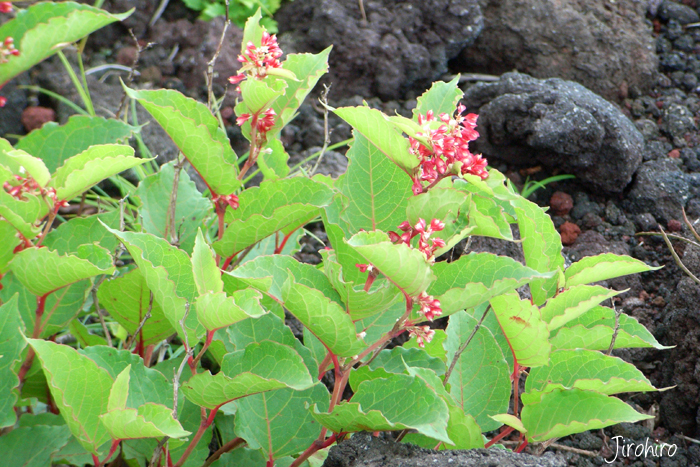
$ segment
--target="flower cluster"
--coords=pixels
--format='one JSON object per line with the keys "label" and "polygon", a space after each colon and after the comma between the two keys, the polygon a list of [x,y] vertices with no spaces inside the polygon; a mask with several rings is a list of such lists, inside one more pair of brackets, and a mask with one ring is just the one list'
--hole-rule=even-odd
{"label": "flower cluster", "polygon": [[[261,134],[265,134],[274,126],[275,122],[276,113],[271,107],[265,111],[259,116],[255,117],[253,122],[255,125],[257,132]],[[245,122],[254,117],[250,114],[246,113],[242,113],[236,120],[236,123],[241,127]]]}
{"label": "flower cluster", "polygon": [[426,342],[429,343],[433,338],[435,334],[435,331],[425,324],[424,326],[416,326],[409,328],[409,337],[416,336],[419,347],[424,348]]}
{"label": "flower cluster", "polygon": [[249,76],[259,79],[266,78],[269,68],[279,68],[281,65],[278,59],[282,56],[283,52],[278,45],[276,36],[268,34],[265,30],[262,36],[261,45],[258,47],[249,41],[247,45],[244,53],[238,56],[238,61],[243,64],[238,74],[229,78],[230,84],[238,84]]}
{"label": "flower cluster", "polygon": [[224,210],[227,205],[228,206],[235,210],[239,207],[239,200],[236,194],[231,194],[229,195],[217,195],[213,197],[213,201],[216,205],[220,205]]}
{"label": "flower cluster", "polygon": [[13,6],[11,2],[0,2],[0,13],[9,13],[13,10]]}
{"label": "flower cluster", "polygon": [[14,46],[14,39],[11,37],[7,37],[0,45],[0,64],[8,62],[10,56],[19,56],[20,52]]}
{"label": "flower cluster", "polygon": [[[417,138],[409,137],[411,152],[418,157],[420,163],[413,178],[413,193],[417,195],[423,192],[422,181],[431,184],[449,174],[461,175],[470,174],[476,175],[484,179],[488,177],[486,169],[487,161],[480,155],[474,155],[469,150],[469,142],[474,141],[479,135],[475,129],[478,116],[473,114],[462,115],[466,108],[460,104],[454,118],[445,113],[440,114],[439,120],[435,119],[433,112],[429,110],[425,116],[419,114],[418,123],[425,131],[417,134]],[[428,145],[423,144],[419,139],[427,140]]]}
{"label": "flower cluster", "polygon": [[20,200],[26,200],[25,194],[29,194],[37,196],[48,196],[51,200],[55,211],[57,212],[60,207],[68,206],[68,202],[65,200],[59,200],[57,196],[55,188],[41,188],[40,186],[31,176],[23,177],[19,175],[14,175],[17,183],[13,185],[8,182],[3,183],[3,189],[14,198]]}
{"label": "flower cluster", "polygon": [[418,246],[419,251],[425,254],[427,261],[432,263],[435,259],[434,254],[437,250],[445,246],[445,242],[440,238],[430,238],[433,233],[444,229],[445,224],[438,219],[433,219],[428,226],[423,218],[419,218],[418,222],[412,227],[408,221],[405,221],[399,225],[399,229],[404,233],[400,235],[392,231],[388,232],[391,240],[395,243],[403,243],[410,246],[410,242],[415,236],[420,235]]}

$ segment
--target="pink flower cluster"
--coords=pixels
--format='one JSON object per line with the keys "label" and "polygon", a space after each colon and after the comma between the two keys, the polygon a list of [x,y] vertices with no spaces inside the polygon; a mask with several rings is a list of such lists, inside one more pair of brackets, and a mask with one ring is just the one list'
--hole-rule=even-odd
{"label": "pink flower cluster", "polygon": [[13,6],[11,2],[0,2],[0,13],[9,13],[13,10]]}
{"label": "pink flower cluster", "polygon": [[16,175],[14,176],[18,183],[14,186],[8,182],[3,183],[3,189],[14,198],[20,200],[25,200],[25,194],[29,194],[39,196],[48,196],[53,202],[54,210],[57,212],[60,207],[68,206],[68,202],[65,200],[58,200],[55,188],[41,188],[40,186],[31,176],[23,177]]}
{"label": "pink flower cluster", "polygon": [[235,210],[239,207],[239,200],[236,194],[231,194],[229,195],[218,195],[214,196],[213,200],[215,204],[220,204],[224,210],[227,204],[230,207]]}
{"label": "pink flower cluster", "polygon": [[[469,142],[476,140],[479,135],[475,129],[478,115],[472,114],[462,115],[466,108],[460,104],[454,118],[445,113],[440,114],[439,121],[435,119],[432,111],[428,111],[426,116],[418,115],[418,123],[425,131],[416,136],[426,138],[429,146],[424,145],[417,139],[409,137],[411,152],[419,158],[420,164],[413,178],[412,192],[416,195],[423,192],[422,182],[434,183],[449,174],[471,174],[476,175],[484,179],[488,177],[486,169],[487,161],[480,155],[474,155],[469,150]],[[439,126],[431,122],[442,122]]]}
{"label": "pink flower cluster", "polygon": [[265,30],[262,35],[261,46],[255,46],[250,40],[246,47],[246,51],[242,54],[238,56],[238,61],[243,64],[238,75],[229,77],[229,82],[236,85],[248,77],[247,72],[254,78],[261,79],[265,77],[269,68],[279,68],[281,64],[278,59],[282,56],[283,52],[278,45],[276,36],[268,34]]}
{"label": "pink flower cluster", "polygon": [[416,326],[409,328],[409,337],[416,336],[417,342],[420,348],[424,348],[426,343],[431,342],[436,332],[427,325],[423,326]]}
{"label": "pink flower cluster", "polygon": [[437,250],[445,246],[445,242],[440,238],[430,238],[433,233],[444,229],[445,224],[438,219],[433,219],[428,226],[424,219],[420,218],[415,226],[411,226],[409,222],[405,221],[399,225],[399,229],[404,233],[400,235],[392,231],[388,232],[390,239],[395,243],[403,243],[410,246],[410,242],[415,236],[420,235],[418,246],[419,251],[425,254],[427,261],[432,263],[435,259],[434,254]]}
{"label": "pink flower cluster", "polygon": [[[274,126],[275,122],[276,113],[271,107],[265,111],[259,116],[253,118],[256,129],[259,134],[265,134]],[[236,121],[239,126],[242,126],[245,122],[253,117],[252,114],[244,113],[238,117]]]}
{"label": "pink flower cluster", "polygon": [[19,56],[20,52],[14,46],[14,39],[11,37],[7,37],[0,45],[0,64],[8,62],[10,56]]}

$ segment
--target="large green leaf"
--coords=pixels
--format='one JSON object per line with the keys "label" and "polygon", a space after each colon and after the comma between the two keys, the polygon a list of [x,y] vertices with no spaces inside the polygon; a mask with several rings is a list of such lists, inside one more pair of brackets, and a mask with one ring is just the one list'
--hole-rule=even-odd
{"label": "large green leaf", "polygon": [[411,194],[411,180],[404,173],[361,133],[354,131],[355,139],[347,153],[348,163],[347,172],[338,179],[335,186],[348,200],[347,208],[340,215],[354,233],[362,230],[395,230],[399,224],[405,220],[407,202]]}
{"label": "large green leaf", "polygon": [[[562,247],[561,238],[548,215],[540,207],[524,198],[512,202],[516,209],[518,223],[526,264],[537,271],[546,272],[559,270],[563,271],[564,265],[564,259],[561,253]],[[556,276],[549,279],[535,279],[530,284],[530,289],[535,304],[540,305],[555,294],[560,279]]]}
{"label": "large green leaf", "polygon": [[[12,150],[10,145],[9,149],[0,148],[0,164],[11,170],[13,174],[17,175],[22,174],[29,176],[34,179],[41,188],[45,187],[51,177],[49,171],[41,159],[33,156],[22,150]],[[3,147],[6,140],[3,140]]]}
{"label": "large green leaf", "polygon": [[215,258],[200,229],[197,233],[191,259],[193,271],[194,279],[199,296],[209,292],[215,293],[222,292],[224,288],[224,284],[221,278],[221,271],[217,266]]}
{"label": "large green leaf", "polygon": [[[35,295],[41,296],[70,284],[102,274],[109,274],[113,272],[112,258],[108,251],[97,245],[81,245],[76,253],[80,256],[66,255],[62,256],[57,251],[52,251],[47,248],[28,248],[16,254],[11,264],[11,270],[21,283]],[[82,258],[87,256],[91,261]]]}
{"label": "large green leaf", "polygon": [[549,335],[547,324],[540,317],[540,310],[528,301],[522,300],[515,293],[495,297],[490,300],[491,306],[497,318],[514,356],[520,366],[532,367],[548,364],[551,346],[548,340]]}
{"label": "large green leaf", "polygon": [[[141,272],[155,299],[160,305],[172,327],[179,333],[183,332],[179,323],[185,315],[187,303],[193,304],[196,294],[196,288],[190,259],[187,254],[171,245],[166,241],[153,235],[144,233],[122,232],[108,228],[108,230],[122,240]],[[184,327],[192,344],[198,340],[203,330],[196,317],[196,313],[190,312],[184,322]]]}
{"label": "large green leaf", "polygon": [[245,349],[228,354],[224,359],[221,372],[214,375],[208,372],[195,375],[183,385],[182,389],[186,397],[192,402],[200,406],[213,409],[231,401],[254,394],[284,388],[303,390],[311,387],[314,383],[300,355],[291,347],[266,340],[259,343],[249,344]]}
{"label": "large green leaf", "polygon": [[299,453],[308,447],[319,435],[321,428],[312,415],[307,407],[316,405],[321,410],[328,410],[330,396],[325,386],[318,384],[306,390],[281,389],[254,395],[238,400],[234,427],[236,435],[245,439],[251,449],[262,449],[265,459],[278,458]]}
{"label": "large green leaf", "polygon": [[[16,230],[28,240],[33,239],[42,230],[34,225],[48,213],[48,207],[46,203],[36,196],[26,193],[21,200],[13,197],[3,189],[0,192],[0,215]],[[0,181],[4,183],[8,178],[3,176]]]}
{"label": "large green leaf", "polygon": [[22,241],[18,238],[16,229],[8,222],[4,220],[0,220],[0,274],[4,273],[9,269],[8,265],[14,256],[14,250]]}
{"label": "large green leaf", "polygon": [[192,433],[185,431],[177,420],[173,418],[172,410],[164,405],[149,403],[141,405],[137,409],[127,408],[127,399],[129,391],[130,373],[131,365],[128,365],[116,378],[110,392],[108,403],[108,411],[99,417],[109,433],[112,439],[118,440],[169,436],[171,438],[180,438]]}
{"label": "large green leaf", "polygon": [[[41,333],[39,337],[46,338],[65,329],[72,320],[81,312],[92,286],[90,280],[83,280],[63,288],[48,295],[45,302],[45,313],[41,320]],[[18,305],[21,317],[28,330],[33,331],[35,326],[37,302],[37,296],[33,294],[10,272],[5,275],[2,280],[3,287],[0,291],[0,299],[7,302],[15,293],[19,293]]]}
{"label": "large green leaf", "polygon": [[[572,349],[583,348],[593,350],[606,350],[610,347],[616,326],[615,311],[607,307],[597,306],[579,317],[569,322],[563,327],[553,332],[550,341],[554,349]],[[639,347],[646,348],[667,349],[672,347],[661,345],[647,329],[634,318],[623,313],[619,314],[619,327],[615,341],[614,348],[632,348]]]}
{"label": "large green leaf", "polygon": [[257,290],[250,289],[233,292],[232,296],[228,296],[223,292],[214,293],[210,292],[200,296],[197,300],[196,305],[197,316],[200,323],[209,331],[224,328],[238,322],[248,318],[256,318],[261,316],[266,312],[260,305],[260,300],[262,296]]}
{"label": "large green leaf", "polygon": [[462,256],[456,261],[450,262],[437,262],[432,269],[437,278],[428,289],[428,293],[439,299],[443,310],[443,315],[448,315],[460,310],[474,307],[508,291],[513,290],[536,278],[543,278],[552,277],[553,273],[542,273],[525,266],[511,258],[487,253],[472,253]]}
{"label": "large green leaf", "polygon": [[[484,433],[496,429],[501,425],[493,420],[489,416],[507,411],[511,393],[510,369],[497,342],[492,334],[487,328],[482,326],[477,332],[456,363],[449,381],[451,395],[464,412],[474,417]],[[464,310],[451,316],[447,329],[447,338],[444,343],[444,347],[447,352],[447,361],[450,366],[458,349],[470,337],[478,322]]]}
{"label": "large green leaf", "polygon": [[359,354],[367,346],[357,335],[351,318],[338,304],[327,297],[319,290],[297,282],[293,275],[283,284],[282,295],[284,306],[332,352],[339,356],[350,357]]}
{"label": "large green leaf", "polygon": [[606,253],[595,256],[590,256],[583,258],[566,269],[565,274],[567,288],[577,285],[601,281],[621,276],[660,269],[660,267],[652,267],[639,260],[626,256],[621,256],[610,253]]}
{"label": "large green leaf", "polygon": [[3,454],[3,463],[8,466],[17,467],[44,467],[52,465],[52,456],[68,443],[72,433],[64,426],[37,425],[17,428],[0,437],[0,450]]}
{"label": "large green leaf", "polygon": [[359,232],[346,242],[351,246],[369,263],[375,267],[385,276],[405,293],[413,297],[426,290],[435,278],[424,254],[419,251],[404,244],[395,244],[390,241],[388,236],[382,232]]}
{"label": "large green leaf", "polygon": [[220,195],[230,195],[241,186],[241,182],[237,179],[238,171],[236,164],[236,155],[231,148],[228,138],[220,127],[218,121],[204,104],[187,97],[175,90],[148,90],[136,91],[125,87],[128,97],[138,100],[162,127],[215,194]]}
{"label": "large green leaf", "polygon": [[521,414],[522,423],[527,430],[527,436],[530,441],[539,442],[589,430],[597,429],[623,422],[633,423],[642,420],[653,418],[653,416],[638,413],[627,404],[618,399],[597,392],[578,389],[563,390],[557,389],[550,392],[536,393],[540,396],[536,400],[533,392],[533,401],[524,405]]}
{"label": "large green leaf", "polygon": [[160,342],[176,332],[166,317],[161,306],[156,300],[150,301],[150,291],[140,269],[134,269],[126,274],[103,282],[98,289],[97,296],[101,307],[104,307],[113,319],[126,329],[129,334],[133,334],[137,330],[140,323],[146,315],[150,305],[151,316],[144,324],[137,339],[146,346]]}
{"label": "large green leaf", "polygon": [[77,438],[85,449],[96,454],[98,449],[110,436],[99,421],[99,416],[106,411],[109,391],[114,381],[106,371],[97,366],[95,362],[67,346],[36,339],[27,339],[37,355],[45,372],[52,396],[72,434]]}
{"label": "large green leaf", "polygon": [[17,388],[20,382],[17,374],[18,364],[21,360],[21,354],[27,343],[20,337],[26,330],[19,313],[17,295],[14,296],[0,307],[0,427],[13,426],[16,422],[16,415],[14,408],[17,398]]}
{"label": "large green leaf", "polygon": [[130,15],[133,10],[123,14],[115,15],[88,5],[70,2],[52,3],[36,3],[25,10],[20,10],[14,19],[7,22],[0,28],[0,37],[12,37],[17,48],[20,52],[20,56],[12,56],[7,64],[0,68],[0,85],[4,85],[8,80],[54,54],[58,49],[57,45],[74,42],[102,27],[117,21],[121,21]]}
{"label": "large green leaf", "polygon": [[331,413],[320,412],[317,406],[312,407],[312,414],[315,419],[333,432],[386,431],[413,429],[424,435],[452,444],[446,431],[449,413],[446,403],[421,378],[402,374],[393,374],[386,378],[373,379],[361,383],[354,394],[351,402],[343,402],[335,406]]}
{"label": "large green leaf", "polygon": [[[141,205],[139,213],[144,231],[163,238],[168,227],[168,213],[173,187],[174,173],[173,162],[162,165],[158,172],[145,178],[139,185],[136,194],[141,200]],[[191,252],[197,231],[211,210],[211,202],[200,193],[186,171],[182,170],[179,176],[178,188],[174,216],[174,224],[179,246],[187,252]]]}
{"label": "large green leaf", "polygon": [[552,331],[562,326],[573,319],[578,317],[596,306],[603,301],[619,294],[620,292],[599,286],[579,285],[567,289],[549,300],[540,310],[542,320],[548,323],[548,329]]}
{"label": "large green leaf", "polygon": [[229,223],[222,239],[212,244],[215,251],[224,257],[228,257],[280,230],[286,233],[305,224],[320,214],[320,208],[329,204],[333,193],[328,186],[303,177],[295,177],[290,179],[264,182],[258,187],[254,187],[243,191],[239,196],[240,207],[235,210],[228,210],[226,218]]}
{"label": "large green leaf", "polygon": [[376,279],[368,292],[364,292],[364,285],[351,282],[346,282],[343,278],[343,270],[339,263],[335,262],[336,256],[335,250],[321,250],[321,254],[324,258],[324,270],[331,283],[340,296],[345,306],[346,312],[350,314],[353,321],[357,321],[372,316],[385,310],[401,298],[398,288],[385,279]]}
{"label": "large green leaf", "polygon": [[118,210],[114,211],[108,212],[87,217],[75,217],[61,224],[56,228],[50,231],[44,239],[43,245],[52,250],[54,250],[60,254],[74,254],[78,252],[80,245],[96,243],[108,250],[114,252],[118,244],[118,240],[101,226],[100,221],[112,228],[118,228],[120,215]]}
{"label": "large green leaf", "polygon": [[355,134],[362,135],[371,146],[379,151],[408,174],[412,174],[414,168],[419,165],[418,158],[410,152],[410,148],[408,140],[395,130],[393,125],[381,111],[363,106],[334,109],[334,113],[351,125]]}
{"label": "large green leaf", "polygon": [[281,77],[287,84],[284,95],[278,97],[271,106],[278,116],[272,131],[274,132],[290,122],[294,117],[298,108],[323,74],[328,71],[328,57],[332,47],[329,47],[317,54],[288,54],[281,67],[291,72],[296,76],[297,80]]}
{"label": "large green leaf", "polygon": [[[527,404],[531,399],[530,392],[548,392],[558,388],[564,389],[575,388],[590,390],[609,395],[625,392],[643,392],[656,390],[645,376],[635,366],[616,357],[606,355],[596,351],[579,349],[577,350],[563,350],[553,351],[550,356],[550,361],[548,365],[534,368],[529,372],[525,387],[525,392],[522,396],[523,403]],[[536,394],[535,403],[540,395]]]}
{"label": "large green leaf", "polygon": [[38,129],[21,138],[16,145],[16,149],[21,149],[34,156],[42,159],[49,171],[54,172],[65,160],[86,150],[91,146],[113,143],[126,140],[140,129],[117,119],[106,119],[102,117],[94,116],[74,115],[68,119],[67,124],[61,125],[54,122],[48,122]]}
{"label": "large green leaf", "polygon": [[510,224],[507,218],[507,214],[504,208],[493,198],[473,194],[470,198],[468,203],[469,219],[469,224],[472,229],[469,234],[480,236],[485,236],[512,241],[513,239]]}
{"label": "large green leaf", "polygon": [[56,195],[59,200],[70,200],[104,179],[146,162],[146,160],[134,157],[134,149],[129,146],[115,144],[94,145],[84,151],[67,159],[63,163],[55,172],[49,186],[56,189]]}
{"label": "large green leaf", "polygon": [[414,117],[417,121],[418,114],[426,115],[429,110],[433,111],[436,117],[442,113],[446,113],[451,116],[454,112],[457,104],[464,93],[458,88],[459,75],[449,82],[445,82],[439,81],[432,84],[431,88],[418,98],[416,107],[413,111]]}

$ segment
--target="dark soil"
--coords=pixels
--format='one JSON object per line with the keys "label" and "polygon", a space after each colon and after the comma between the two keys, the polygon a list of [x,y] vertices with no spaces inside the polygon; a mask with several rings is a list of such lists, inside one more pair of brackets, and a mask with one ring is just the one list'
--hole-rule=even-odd
{"label": "dark soil", "polygon": [[[611,288],[630,290],[614,298],[616,306],[645,324],[662,344],[677,346],[672,349],[615,351],[617,355],[639,366],[657,388],[672,387],[664,392],[634,395],[625,399],[642,411],[657,415],[650,423],[619,426],[558,440],[559,445],[587,451],[591,456],[560,448],[534,464],[526,456],[516,463],[481,452],[438,454],[360,435],[332,450],[326,466],[392,465],[603,465],[614,457],[615,435],[642,445],[647,438],[679,446],[674,456],[618,458],[614,465],[700,466],[700,390],[700,287],[681,272],[662,240],[636,233],[664,229],[690,238],[691,232],[683,222],[683,207],[692,223],[700,217],[700,140],[697,127],[700,116],[700,26],[700,2],[661,0],[436,0],[426,1],[364,0],[365,23],[356,2],[296,0],[278,12],[283,50],[317,52],[333,43],[330,105],[360,105],[363,99],[386,112],[410,115],[418,97],[432,79],[447,79],[461,71],[466,106],[480,114],[478,147],[493,166],[505,173],[518,186],[559,173],[572,173],[577,179],[550,184],[530,197],[541,205],[552,205],[554,224],[563,231],[567,262],[606,252],[631,255],[663,270],[609,281]],[[203,72],[218,43],[224,22],[202,23],[179,1],[173,0],[154,26],[148,27],[157,2],[142,2],[127,23],[143,46],[156,42],[140,54],[135,86],[174,88],[203,101],[206,95]],[[310,98],[281,136],[293,161],[299,161],[324,145],[323,114]],[[90,38],[86,52],[86,68],[112,64],[131,66],[136,56],[135,43],[123,25],[111,25]],[[234,148],[243,153],[247,148],[233,117],[234,91],[226,87],[226,78],[235,73],[242,30],[232,27],[216,67],[215,94],[227,96],[222,110]],[[23,134],[20,116],[27,105],[54,109],[57,121],[66,122],[71,109],[42,95],[28,93],[10,84],[2,90],[9,104],[0,114],[0,133]],[[112,117],[122,96],[118,78],[127,74],[110,68],[90,74],[89,83],[97,110]],[[40,85],[78,101],[60,62],[53,58],[14,82]],[[161,162],[173,159],[178,152],[156,123],[142,129],[145,142]],[[517,247],[488,239],[475,239],[470,248],[518,257]],[[692,273],[700,274],[700,249],[678,242],[675,249]],[[342,149],[326,154],[320,171],[337,176],[348,166]],[[318,262],[321,243],[307,236],[297,257],[305,262]],[[348,125],[331,115],[332,143],[352,136]],[[106,0],[105,9],[120,13],[134,6],[127,0]],[[320,225],[308,226],[321,241],[328,242]],[[145,112],[138,110],[139,124],[150,120]],[[531,75],[500,74],[516,68]],[[540,446],[530,446],[526,452],[540,455]],[[481,464],[466,464],[475,457]],[[34,115],[49,113],[26,110]]]}

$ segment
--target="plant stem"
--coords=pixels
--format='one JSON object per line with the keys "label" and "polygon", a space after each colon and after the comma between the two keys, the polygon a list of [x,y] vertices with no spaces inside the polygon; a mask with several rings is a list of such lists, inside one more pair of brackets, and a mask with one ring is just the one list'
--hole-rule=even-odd
{"label": "plant stem", "polygon": [[[42,329],[41,323],[41,319],[44,313],[45,307],[45,303],[47,296],[52,292],[50,292],[41,296],[37,297],[37,307],[35,313],[35,323],[32,335],[32,339],[37,339],[40,337]],[[20,394],[28,371],[31,369],[35,355],[34,349],[30,347],[27,353],[27,355],[18,373],[19,384],[18,391]]]}
{"label": "plant stem", "polygon": [[502,439],[507,436],[514,431],[514,428],[510,427],[508,427],[503,430],[496,436],[487,443],[485,444],[485,448],[487,448],[495,444]]}
{"label": "plant stem", "polygon": [[206,337],[205,343],[204,345],[193,361],[193,364],[196,368],[196,366],[200,361],[202,357],[210,345],[213,339],[215,332],[216,331],[208,331]]}
{"label": "plant stem", "polygon": [[207,467],[220,458],[223,454],[231,451],[246,444],[246,441],[238,437],[226,443],[210,456],[202,466],[203,467]]}
{"label": "plant stem", "polygon": [[280,254],[284,248],[287,242],[290,237],[297,229],[293,230],[287,234],[285,236],[282,241],[275,249],[273,254]]}
{"label": "plant stem", "polygon": [[298,467],[312,455],[319,450],[324,449],[329,446],[333,444],[337,439],[337,435],[335,434],[330,437],[324,441],[315,440],[311,444],[289,467]]}
{"label": "plant stem", "polygon": [[491,307],[489,304],[484,313],[474,329],[468,338],[459,348],[455,354],[451,363],[445,375],[443,383],[444,386],[447,386],[448,381],[461,355],[466,349],[469,344],[482,324],[487,314]]}
{"label": "plant stem", "polygon": [[517,360],[514,360],[514,369],[512,377],[513,381],[514,410],[514,414],[517,418],[519,415],[519,384],[521,372],[522,369]]}
{"label": "plant stem", "polygon": [[164,237],[167,241],[169,233],[170,235],[169,243],[176,244],[180,241],[177,237],[175,226],[175,217],[177,198],[179,187],[179,183],[180,173],[183,167],[185,159],[181,159],[182,153],[178,153],[177,161],[174,165],[174,175],[172,188],[168,210],[166,216],[166,221]]}
{"label": "plant stem", "polygon": [[215,407],[217,408],[212,409],[208,417],[206,414],[206,409],[202,408],[202,416],[199,428],[195,435],[183,454],[174,467],[181,467],[187,459],[197,444],[200,440],[204,433],[212,423],[217,412],[220,406]]}

